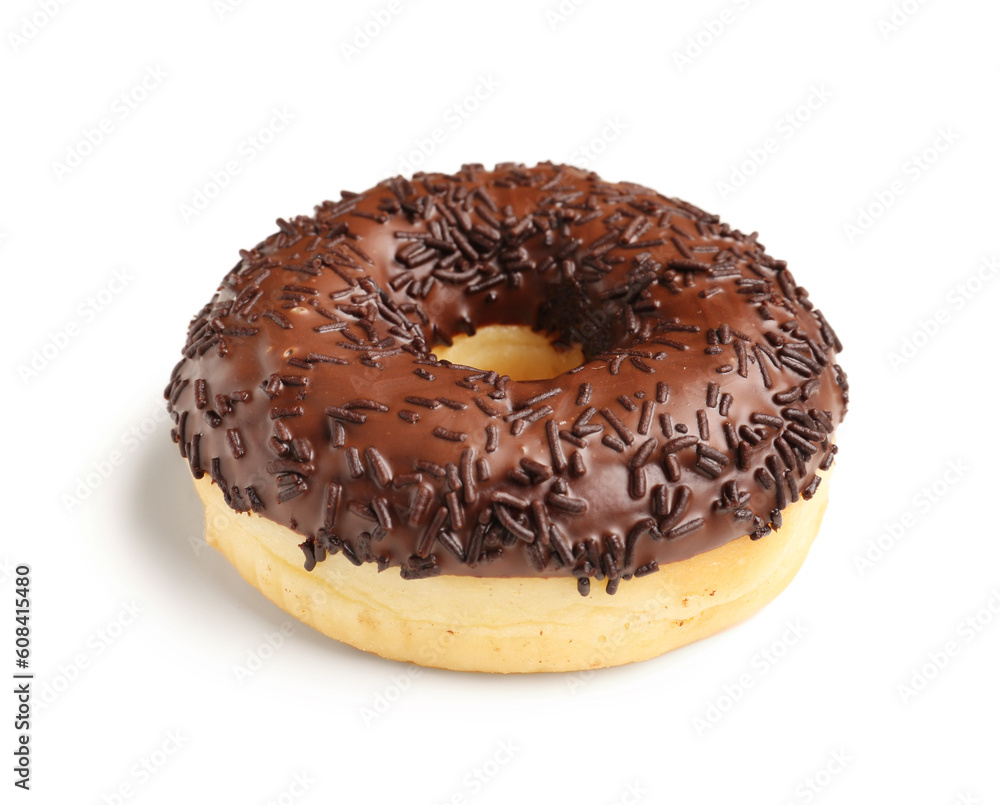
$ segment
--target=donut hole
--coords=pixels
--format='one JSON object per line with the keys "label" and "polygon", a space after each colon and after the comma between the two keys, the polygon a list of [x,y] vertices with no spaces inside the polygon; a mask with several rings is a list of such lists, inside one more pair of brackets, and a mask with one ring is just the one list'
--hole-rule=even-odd
{"label": "donut hole", "polygon": [[533,331],[530,327],[522,325],[489,325],[478,328],[474,335],[457,334],[451,346],[440,345],[433,350],[438,359],[510,376],[513,380],[522,381],[550,379],[583,364],[585,360],[582,350],[578,346],[556,347],[545,334]]}

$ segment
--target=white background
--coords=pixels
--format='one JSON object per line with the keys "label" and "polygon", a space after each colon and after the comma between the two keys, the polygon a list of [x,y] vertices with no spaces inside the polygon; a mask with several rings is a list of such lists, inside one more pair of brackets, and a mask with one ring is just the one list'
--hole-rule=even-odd
{"label": "white background", "polygon": [[[811,3],[777,0],[689,3],[400,1],[380,31],[369,15],[388,3],[79,2],[10,1],[1,14],[0,249],[4,281],[4,483],[7,519],[0,540],[0,665],[13,674],[14,566],[32,565],[32,791],[9,799],[50,803],[341,802],[807,803],[812,802],[1000,803],[997,763],[1000,555],[995,515],[997,280],[998,99],[1000,6],[987,0]],[[753,619],[711,639],[643,664],[587,674],[496,677],[414,669],[343,647],[288,619],[201,542],[200,511],[184,464],[170,440],[160,398],[188,325],[238,255],[274,230],[274,221],[417,166],[451,172],[464,162],[568,160],[690,200],[760,239],[793,269],[840,334],[852,392],[827,520],[804,568],[786,592]],[[15,696],[1,694],[3,789],[12,790]]]}

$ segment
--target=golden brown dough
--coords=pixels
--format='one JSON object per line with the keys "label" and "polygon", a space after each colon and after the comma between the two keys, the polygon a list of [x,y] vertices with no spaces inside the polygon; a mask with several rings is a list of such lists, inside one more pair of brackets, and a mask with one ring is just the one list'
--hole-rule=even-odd
{"label": "golden brown dough", "polygon": [[444,576],[408,582],[392,571],[378,573],[374,565],[354,566],[341,555],[331,556],[309,573],[303,569],[295,533],[267,519],[231,511],[208,477],[194,482],[206,509],[206,537],[239,571],[244,578],[285,611],[332,638],[391,659],[456,670],[504,673],[570,671],[614,666],[648,659],[716,632],[751,615],[777,596],[798,572],[817,533],[827,502],[830,471],[813,498],[796,502],[784,510],[784,527],[756,542],[746,536],[707,553],[663,567],[660,572],[623,584],[615,595],[578,596],[574,578],[484,578]]}

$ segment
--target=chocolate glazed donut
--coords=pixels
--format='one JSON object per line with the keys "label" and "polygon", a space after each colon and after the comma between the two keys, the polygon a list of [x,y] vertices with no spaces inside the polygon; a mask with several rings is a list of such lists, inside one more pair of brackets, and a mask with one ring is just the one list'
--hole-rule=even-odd
{"label": "chocolate glazed donut", "polygon": [[[235,512],[253,512],[299,533],[307,571],[339,551],[352,563],[397,568],[405,580],[439,575],[489,577],[573,576],[583,596],[597,580],[613,595],[621,584],[749,535],[758,540],[781,526],[784,507],[814,494],[837,449],[830,437],[847,409],[847,380],[833,357],[841,342],[783,263],[766,254],[761,244],[692,205],[629,183],[611,184],[573,167],[544,163],[532,168],[504,163],[492,171],[468,164],[457,175],[427,174],[387,180],[369,191],[318,205],[314,216],[277,221],[281,230],[242,257],[191,324],[183,356],[166,389],[176,440],[196,479],[208,473]],[[492,324],[525,325],[584,351],[585,363],[553,379],[517,382],[488,370],[436,360],[434,347]]]}

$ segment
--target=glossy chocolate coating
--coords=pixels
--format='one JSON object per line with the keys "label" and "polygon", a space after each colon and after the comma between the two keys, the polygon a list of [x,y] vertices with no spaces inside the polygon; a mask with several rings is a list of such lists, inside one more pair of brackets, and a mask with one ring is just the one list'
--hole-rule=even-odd
{"label": "glossy chocolate coating", "polygon": [[[606,184],[596,174],[546,163],[533,168],[465,166],[459,175],[422,174],[409,181],[398,178],[318,207],[314,216],[279,222],[280,230],[243,257],[190,327],[185,353],[166,390],[178,442],[196,477],[209,472],[235,510],[253,510],[301,534],[307,567],[338,550],[353,560],[401,567],[404,575],[553,576],[606,579],[612,593],[620,580],[710,550],[748,533],[760,538],[779,525],[781,508],[815,489],[815,470],[832,462],[831,433],[846,412],[846,378],[832,358],[841,344],[782,262],[768,256],[760,244],[693,206],[630,183]],[[583,347],[586,364],[551,380],[515,382],[482,370],[435,361],[432,346],[489,324],[524,324]]]}

